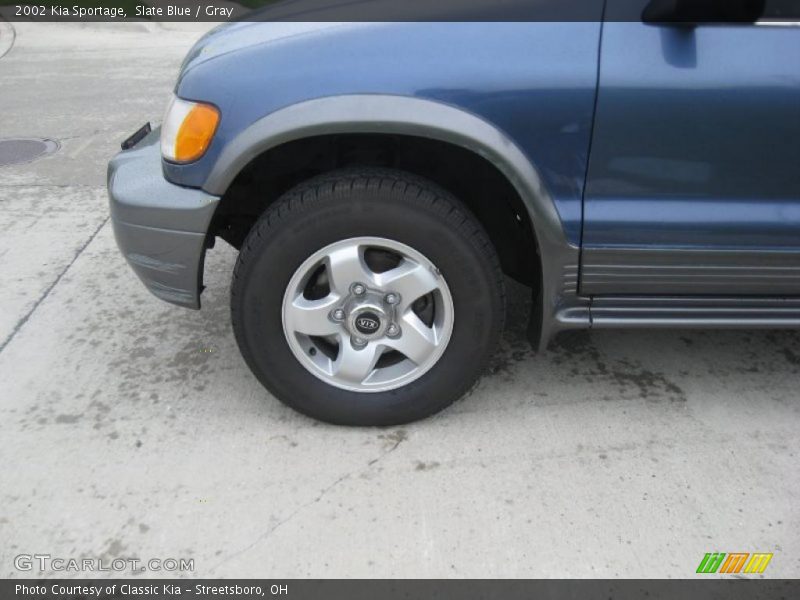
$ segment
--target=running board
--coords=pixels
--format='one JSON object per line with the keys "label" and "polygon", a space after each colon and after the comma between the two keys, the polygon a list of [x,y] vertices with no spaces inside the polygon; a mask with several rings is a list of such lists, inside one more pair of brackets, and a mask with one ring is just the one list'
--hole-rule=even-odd
{"label": "running board", "polygon": [[743,298],[721,297],[643,297],[623,296],[619,297],[592,297],[589,309],[591,328],[655,328],[659,327],[688,328],[800,328],[800,298]]}

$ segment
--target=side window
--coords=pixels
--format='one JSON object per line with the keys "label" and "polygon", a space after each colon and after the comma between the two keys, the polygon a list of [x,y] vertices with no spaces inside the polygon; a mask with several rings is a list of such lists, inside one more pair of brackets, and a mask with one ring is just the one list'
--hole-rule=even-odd
{"label": "side window", "polygon": [[783,22],[787,24],[796,24],[800,25],[800,0],[766,0],[763,14],[759,22],[775,22],[777,25]]}
{"label": "side window", "polygon": [[654,24],[684,23],[693,24],[745,24],[796,25],[800,24],[800,0],[642,0],[638,3],[633,0],[609,0],[606,12],[606,21],[631,20],[636,7],[644,5],[644,10],[640,12],[642,22]]}

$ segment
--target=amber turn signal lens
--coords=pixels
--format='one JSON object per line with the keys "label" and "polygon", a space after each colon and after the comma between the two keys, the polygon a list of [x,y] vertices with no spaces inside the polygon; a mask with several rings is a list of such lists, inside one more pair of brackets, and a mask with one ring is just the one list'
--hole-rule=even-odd
{"label": "amber turn signal lens", "polygon": [[210,144],[219,122],[219,112],[215,107],[205,104],[197,104],[192,108],[184,119],[178,131],[175,143],[175,160],[179,162],[189,162],[199,159],[205,152]]}
{"label": "amber turn signal lens", "polygon": [[219,124],[220,116],[218,109],[212,105],[184,100],[173,96],[168,106],[161,129],[161,144],[162,156],[168,161],[180,163],[186,163],[194,161],[203,156],[209,146]]}

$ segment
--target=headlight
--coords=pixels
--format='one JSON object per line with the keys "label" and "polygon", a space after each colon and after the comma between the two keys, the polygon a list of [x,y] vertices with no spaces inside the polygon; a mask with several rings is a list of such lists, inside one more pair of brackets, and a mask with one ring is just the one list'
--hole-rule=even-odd
{"label": "headlight", "polygon": [[194,161],[203,156],[211,142],[218,125],[220,116],[218,109],[212,105],[187,101],[174,96],[169,104],[163,121],[161,133],[161,148],[162,156],[168,161],[180,163],[186,163]]}

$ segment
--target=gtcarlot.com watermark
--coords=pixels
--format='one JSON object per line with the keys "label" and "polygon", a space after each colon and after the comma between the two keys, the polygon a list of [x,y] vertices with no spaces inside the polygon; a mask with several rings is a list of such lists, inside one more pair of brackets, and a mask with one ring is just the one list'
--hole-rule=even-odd
{"label": "gtcarlot.com watermark", "polygon": [[173,572],[182,573],[194,571],[194,559],[178,558],[152,558],[145,560],[137,558],[119,558],[109,559],[83,557],[79,558],[55,557],[49,554],[19,554],[14,559],[14,566],[18,571],[65,572],[79,573],[92,572],[110,572],[115,573],[151,571],[156,572]]}

